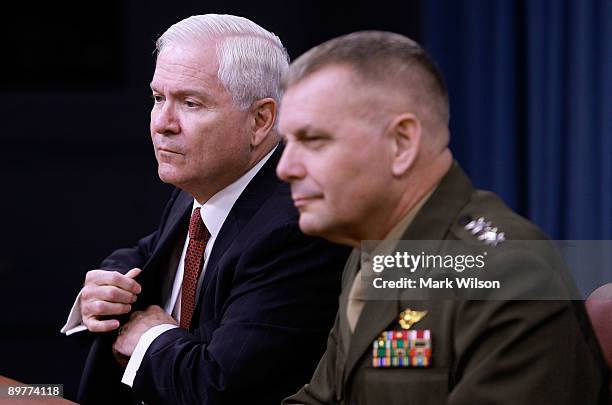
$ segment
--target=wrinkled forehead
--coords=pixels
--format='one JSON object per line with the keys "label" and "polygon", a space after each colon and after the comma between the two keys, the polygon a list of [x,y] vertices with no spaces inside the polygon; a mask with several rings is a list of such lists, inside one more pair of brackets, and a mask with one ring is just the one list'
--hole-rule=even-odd
{"label": "wrinkled forehead", "polygon": [[185,42],[187,43],[169,44],[162,49],[158,55],[151,85],[153,88],[161,86],[165,82],[193,82],[193,84],[199,83],[207,87],[214,86],[218,83],[218,72],[219,66],[216,54],[215,43],[206,43],[202,44],[195,42]]}
{"label": "wrinkled forehead", "polygon": [[166,41],[158,48],[156,53],[157,57],[165,51],[171,49],[179,49],[188,50],[195,53],[199,53],[207,58],[214,54],[216,61],[217,57],[216,57],[221,38],[213,37],[194,37],[193,38],[181,37]]}
{"label": "wrinkled forehead", "polygon": [[156,68],[161,64],[166,64],[179,65],[196,69],[201,69],[205,67],[207,73],[214,72],[216,74],[219,68],[219,61],[217,53],[217,42],[212,40],[201,41],[191,40],[184,40],[184,41],[168,43],[158,52],[156,60]]}

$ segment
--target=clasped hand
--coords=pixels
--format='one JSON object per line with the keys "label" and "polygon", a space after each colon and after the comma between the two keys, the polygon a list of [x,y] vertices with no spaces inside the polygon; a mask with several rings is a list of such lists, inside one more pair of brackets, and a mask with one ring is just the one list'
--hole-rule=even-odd
{"label": "clasped hand", "polygon": [[111,317],[126,314],[132,310],[132,306],[141,290],[140,284],[133,279],[142,271],[138,268],[133,268],[124,275],[116,271],[92,270],[87,273],[84,286],[81,292],[80,304],[83,323],[91,332],[107,332],[120,328],[118,335],[113,345],[113,352],[117,361],[124,367],[127,363],[142,335],[152,327],[163,324],[177,324],[175,320],[159,306],[150,306],[144,311],[138,311],[131,314],[129,321],[120,327],[120,320]]}

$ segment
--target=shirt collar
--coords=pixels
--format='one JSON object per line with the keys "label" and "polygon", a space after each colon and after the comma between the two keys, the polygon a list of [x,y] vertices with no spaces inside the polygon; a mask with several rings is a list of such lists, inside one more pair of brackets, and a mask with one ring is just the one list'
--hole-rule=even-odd
{"label": "shirt collar", "polygon": [[420,210],[434,192],[438,185],[436,185],[433,189],[428,192],[404,217],[389,231],[383,240],[375,244],[371,253],[365,253],[372,255],[387,255],[391,253],[395,247],[397,242],[402,236],[415,218]]}
{"label": "shirt collar", "polygon": [[396,240],[400,239],[414,219],[420,210],[433,193],[437,187],[437,185],[425,195],[389,232],[385,237],[384,240]]}
{"label": "shirt collar", "polygon": [[203,222],[213,238],[217,236],[225,220],[233,206],[246,187],[263,166],[267,162],[278,146],[276,146],[254,166],[237,180],[218,192],[202,205],[198,203],[195,199],[193,204],[192,211],[201,206],[200,212]]}

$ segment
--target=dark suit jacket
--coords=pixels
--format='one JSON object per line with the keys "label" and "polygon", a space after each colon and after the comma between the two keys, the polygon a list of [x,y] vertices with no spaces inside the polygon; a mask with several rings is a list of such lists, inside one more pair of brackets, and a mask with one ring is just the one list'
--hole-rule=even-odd
{"label": "dark suit jacket", "polygon": [[[84,370],[79,396],[82,403],[128,404],[131,396],[150,404],[198,404],[279,403],[283,397],[295,391],[310,377],[325,346],[325,340],[336,313],[342,267],[349,253],[349,249],[301,234],[298,225],[298,214],[292,203],[288,185],[276,179],[275,168],[282,152],[280,147],[248,185],[229,213],[214,244],[204,276],[201,292],[194,316],[194,330],[175,329],[165,332],[155,340],[146,352],[133,384],[133,392],[119,382],[123,372],[112,359],[111,348],[115,334],[99,335],[92,347]],[[124,272],[133,267],[144,267],[139,279],[142,289],[134,310],[140,310],[151,304],[163,305],[161,296],[172,286],[166,280],[168,271],[174,272],[187,230],[193,199],[189,194],[176,189],[166,207],[157,232],[141,240],[135,248],[117,250],[102,263],[102,268]]]}
{"label": "dark suit jacket", "polygon": [[[389,291],[388,299],[367,301],[353,333],[349,328],[346,314],[349,292],[360,265],[360,253],[356,250],[350,257],[345,269],[338,317],[329,337],[327,349],[310,382],[283,404],[345,404],[355,405],[400,404],[440,404],[461,405],[484,404],[552,404],[589,404],[606,403],[609,372],[600,351],[582,302],[567,300],[501,300],[492,295],[489,300],[438,299],[410,300],[406,291]],[[449,241],[480,242],[465,227],[465,218],[485,218],[504,232],[509,240],[541,240],[546,238],[535,226],[511,211],[492,193],[476,190],[456,163],[447,174],[404,233],[402,240],[439,241],[442,256]],[[429,313],[411,329],[430,329],[432,338],[432,365],[427,368],[373,368],[372,344],[384,330],[399,330],[398,314],[408,308]],[[515,248],[507,242],[492,248],[497,258],[484,269],[494,269],[511,284],[525,290],[511,291],[519,297],[529,289],[535,291],[546,290],[554,281],[569,291],[573,288],[548,258],[528,250]]]}

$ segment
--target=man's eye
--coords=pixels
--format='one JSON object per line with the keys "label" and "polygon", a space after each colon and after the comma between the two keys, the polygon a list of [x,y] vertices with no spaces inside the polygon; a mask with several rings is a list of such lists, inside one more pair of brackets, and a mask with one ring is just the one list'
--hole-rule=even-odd
{"label": "man's eye", "polygon": [[304,146],[305,147],[311,149],[319,149],[323,148],[328,144],[329,138],[328,138],[324,136],[318,136],[314,135],[316,136],[311,136],[303,138],[301,142]]}
{"label": "man's eye", "polygon": [[198,107],[198,103],[195,102],[190,100],[185,100],[185,105],[190,108]]}
{"label": "man's eye", "polygon": [[160,95],[153,94],[152,97],[152,98],[155,103],[159,103],[163,101],[163,97]]}

